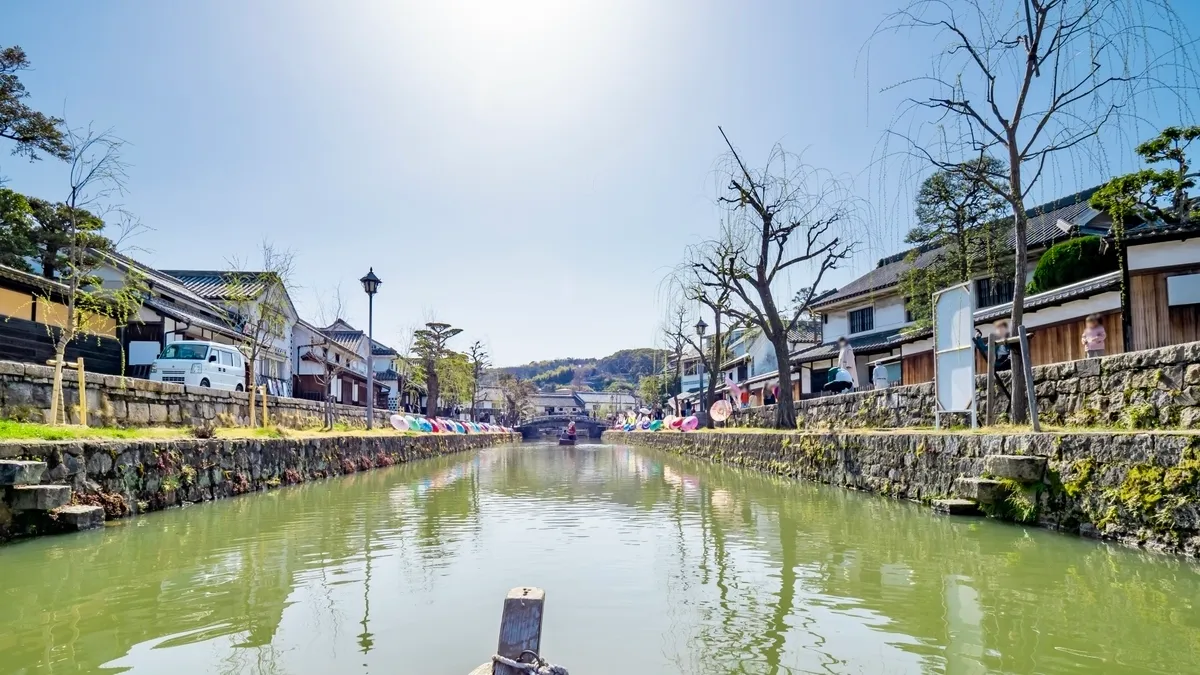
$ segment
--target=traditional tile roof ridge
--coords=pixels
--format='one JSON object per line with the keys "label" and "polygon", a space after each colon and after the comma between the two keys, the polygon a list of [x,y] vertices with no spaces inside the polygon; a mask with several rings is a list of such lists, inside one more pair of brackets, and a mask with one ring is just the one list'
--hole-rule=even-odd
{"label": "traditional tile roof ridge", "polygon": [[50,279],[9,266],[0,264],[0,278],[4,278],[19,282],[29,286],[34,286],[46,291],[62,294],[66,293],[68,290],[67,286],[56,280]]}
{"label": "traditional tile roof ridge", "polygon": [[[177,279],[191,291],[208,300],[229,300],[239,296],[257,298],[266,290],[271,273],[266,272],[242,270],[162,270],[162,272]],[[238,284],[236,294],[231,287],[232,279]]]}

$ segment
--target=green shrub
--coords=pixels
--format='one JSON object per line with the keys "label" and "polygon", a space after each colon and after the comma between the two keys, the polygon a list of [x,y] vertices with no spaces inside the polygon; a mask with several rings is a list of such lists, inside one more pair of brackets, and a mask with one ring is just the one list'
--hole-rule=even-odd
{"label": "green shrub", "polygon": [[1119,265],[1114,247],[1111,246],[1101,255],[1101,237],[1095,235],[1074,238],[1052,246],[1040,259],[1027,290],[1029,294],[1040,293],[1117,270]]}

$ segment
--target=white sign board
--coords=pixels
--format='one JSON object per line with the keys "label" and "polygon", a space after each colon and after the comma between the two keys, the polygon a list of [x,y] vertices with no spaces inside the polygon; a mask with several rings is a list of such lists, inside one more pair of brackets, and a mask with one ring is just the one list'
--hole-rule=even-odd
{"label": "white sign board", "polygon": [[977,411],[975,387],[975,361],[973,337],[974,327],[973,315],[974,307],[973,288],[969,282],[942,290],[933,295],[934,350],[935,425],[940,427],[940,415],[948,413],[969,413],[972,417],[972,427],[977,426]]}

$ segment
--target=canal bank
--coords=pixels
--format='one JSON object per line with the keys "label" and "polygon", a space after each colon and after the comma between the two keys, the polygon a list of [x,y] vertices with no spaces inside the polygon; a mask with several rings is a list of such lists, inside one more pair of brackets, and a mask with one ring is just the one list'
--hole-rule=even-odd
{"label": "canal bank", "polygon": [[186,504],[209,501],[304,482],[518,441],[519,435],[506,433],[407,435],[370,435],[349,433],[277,438],[124,440],[108,441],[20,441],[0,443],[0,479],[5,498],[0,500],[0,541],[16,537],[92,528],[105,521]]}
{"label": "canal bank", "polygon": [[1001,518],[1160,551],[1200,557],[1200,435],[1164,432],[1154,433],[1090,432],[1070,433],[964,433],[914,431],[797,433],[758,431],[726,431],[691,433],[604,432],[606,442],[642,446],[770,473],[949,508],[969,505],[956,501],[962,497],[980,503],[982,512]]}

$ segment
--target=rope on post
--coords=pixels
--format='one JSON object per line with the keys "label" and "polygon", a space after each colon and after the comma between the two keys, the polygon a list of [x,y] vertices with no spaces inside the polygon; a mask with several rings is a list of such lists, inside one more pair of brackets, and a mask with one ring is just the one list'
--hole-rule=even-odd
{"label": "rope on post", "polygon": [[[493,663],[499,663],[514,669],[537,675],[570,675],[565,667],[548,663],[535,652],[531,650],[524,650],[516,661],[499,655],[493,655],[492,659]],[[527,655],[531,657],[533,661],[522,661]]]}

